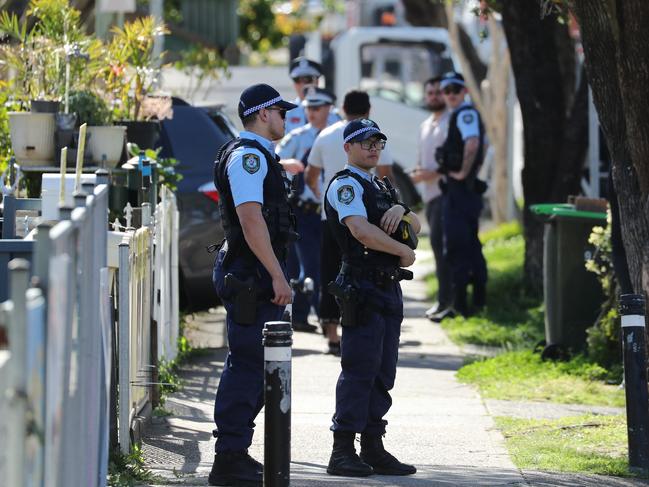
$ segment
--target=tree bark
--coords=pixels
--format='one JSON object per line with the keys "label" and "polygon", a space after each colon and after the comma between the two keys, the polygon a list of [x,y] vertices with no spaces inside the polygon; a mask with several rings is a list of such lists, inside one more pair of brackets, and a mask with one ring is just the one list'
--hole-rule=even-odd
{"label": "tree bark", "polygon": [[619,213],[631,282],[635,293],[649,290],[649,219],[647,215],[647,198],[649,190],[649,174],[647,162],[649,157],[649,112],[645,103],[638,103],[639,100],[646,100],[649,83],[649,56],[646,51],[647,23],[649,19],[649,6],[645,1],[633,0],[613,3],[607,0],[575,0],[569,3],[579,22],[584,50],[587,75],[592,88],[594,101],[611,156],[614,185],[618,196]]}
{"label": "tree bark", "polygon": [[533,204],[565,200],[568,194],[578,192],[580,179],[565,180],[566,184],[556,186],[557,175],[563,171],[566,162],[561,160],[567,121],[566,117],[565,80],[562,75],[561,48],[566,49],[567,43],[557,43],[557,29],[566,29],[553,15],[542,18],[538,0],[507,0],[502,3],[502,16],[516,82],[517,94],[521,107],[524,129],[524,165],[522,176],[525,204],[523,217],[526,246],[525,253],[525,275],[527,287],[540,293],[542,287],[543,239],[543,223],[532,215],[529,208]]}

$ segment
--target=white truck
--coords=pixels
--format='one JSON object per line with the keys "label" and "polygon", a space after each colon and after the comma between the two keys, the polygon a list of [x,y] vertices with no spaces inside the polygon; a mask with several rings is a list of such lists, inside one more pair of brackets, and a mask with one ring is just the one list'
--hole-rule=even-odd
{"label": "white truck", "polygon": [[446,30],[441,28],[407,27],[353,27],[337,36],[331,43],[335,63],[333,67],[333,88],[340,101],[350,89],[362,89],[369,93],[372,107],[371,116],[379,125],[389,138],[388,144],[396,162],[395,170],[396,182],[407,203],[415,203],[418,199],[418,193],[405,173],[416,165],[419,125],[430,113],[425,107],[423,96],[423,83],[429,78],[455,69],[460,64],[454,60]]}

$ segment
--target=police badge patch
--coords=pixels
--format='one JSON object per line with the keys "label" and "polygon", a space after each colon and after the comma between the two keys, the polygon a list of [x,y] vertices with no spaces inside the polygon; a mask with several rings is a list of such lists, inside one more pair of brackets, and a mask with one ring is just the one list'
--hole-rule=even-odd
{"label": "police badge patch", "polygon": [[259,157],[255,154],[245,154],[242,159],[243,167],[248,173],[253,174],[259,170],[260,166],[260,161]]}
{"label": "police badge patch", "polygon": [[345,205],[349,205],[353,200],[355,196],[353,187],[349,185],[345,185],[338,189],[337,194],[338,200]]}
{"label": "police badge patch", "polygon": [[467,113],[462,116],[462,120],[465,124],[469,124],[473,122],[474,118],[474,115],[471,113]]}

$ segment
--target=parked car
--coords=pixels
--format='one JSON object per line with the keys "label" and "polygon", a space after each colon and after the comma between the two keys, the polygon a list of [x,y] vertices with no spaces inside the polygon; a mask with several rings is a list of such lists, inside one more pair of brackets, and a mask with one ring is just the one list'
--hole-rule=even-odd
{"label": "parked car", "polygon": [[180,216],[179,229],[179,274],[181,308],[195,310],[204,309],[216,305],[218,301],[212,283],[212,272],[215,255],[207,252],[207,246],[221,242],[223,234],[218,207],[218,194],[213,183],[213,167],[216,154],[223,144],[237,135],[237,131],[232,123],[218,106],[204,107],[192,106],[180,99],[173,98],[173,119],[166,119],[161,122],[161,134],[157,145],[161,147],[161,157],[173,157],[180,161],[177,170],[184,177],[178,184],[177,198]]}

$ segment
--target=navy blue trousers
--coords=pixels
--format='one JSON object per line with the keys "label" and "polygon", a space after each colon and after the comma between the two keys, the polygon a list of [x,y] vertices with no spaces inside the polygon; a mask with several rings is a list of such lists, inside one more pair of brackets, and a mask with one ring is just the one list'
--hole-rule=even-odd
{"label": "navy blue trousers", "polygon": [[402,292],[399,283],[393,283],[381,289],[369,281],[360,280],[360,294],[367,297],[371,304],[364,309],[362,325],[354,327],[343,327],[341,343],[341,371],[336,388],[336,409],[331,430],[366,433],[373,435],[384,435],[387,422],[384,417],[393,403],[389,392],[394,386],[398,356],[399,339],[403,314]]}
{"label": "navy blue trousers", "polygon": [[486,262],[482,253],[482,245],[478,237],[479,217],[483,205],[481,196],[467,188],[465,184],[454,181],[449,178],[448,187],[442,197],[442,213],[444,233],[444,254],[450,267],[454,286],[458,288],[465,288],[470,283],[479,283],[483,284],[487,282],[487,269]]}
{"label": "navy blue trousers", "polygon": [[255,425],[254,420],[263,406],[264,354],[262,343],[262,332],[265,322],[281,320],[285,308],[273,304],[269,301],[258,303],[255,323],[251,325],[240,325],[233,320],[233,296],[224,290],[224,276],[230,272],[242,281],[254,275],[256,284],[262,288],[272,290],[272,280],[259,261],[251,263],[244,259],[236,259],[224,270],[222,264],[224,252],[220,251],[217,256],[213,273],[213,280],[216,291],[227,312],[226,324],[229,349],[217,390],[214,411],[214,419],[216,427],[213,433],[216,438],[215,452],[245,450],[251,445]]}
{"label": "navy blue trousers", "polygon": [[294,292],[292,307],[292,321],[306,323],[312,305],[318,315],[319,303],[320,267],[320,257],[322,225],[320,213],[304,213],[300,208],[296,208],[295,212],[297,223],[297,231],[301,238],[290,246],[287,264],[289,278],[302,280],[309,276],[314,282],[314,292],[310,295],[306,295],[299,291]]}

